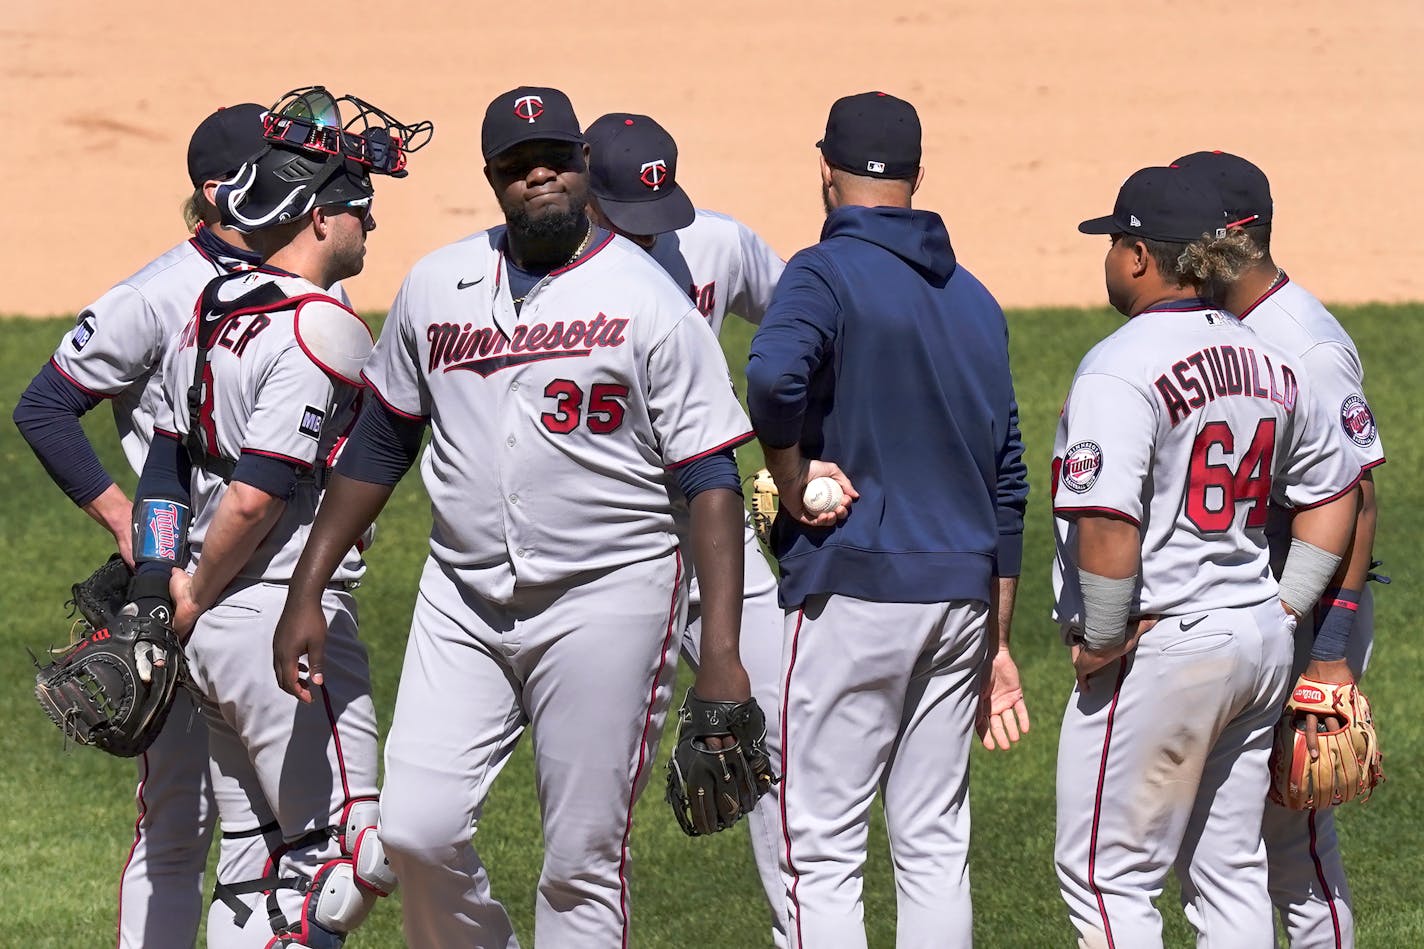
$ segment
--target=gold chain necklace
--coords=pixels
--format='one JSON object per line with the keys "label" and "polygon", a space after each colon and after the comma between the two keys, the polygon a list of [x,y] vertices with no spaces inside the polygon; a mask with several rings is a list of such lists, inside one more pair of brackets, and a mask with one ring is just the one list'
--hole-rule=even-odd
{"label": "gold chain necklace", "polygon": [[[587,249],[595,232],[595,228],[591,220],[585,235],[581,242],[570,257],[561,265],[554,270],[564,269],[574,263]],[[523,296],[513,298],[512,302],[516,305],[522,304],[528,295],[527,293]]]}

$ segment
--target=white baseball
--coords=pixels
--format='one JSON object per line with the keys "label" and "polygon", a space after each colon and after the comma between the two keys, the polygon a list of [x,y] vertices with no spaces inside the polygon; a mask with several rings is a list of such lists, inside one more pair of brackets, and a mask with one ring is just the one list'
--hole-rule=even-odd
{"label": "white baseball", "polygon": [[813,517],[835,510],[842,500],[844,495],[839,483],[831,477],[819,477],[812,480],[807,484],[802,501],[806,513]]}

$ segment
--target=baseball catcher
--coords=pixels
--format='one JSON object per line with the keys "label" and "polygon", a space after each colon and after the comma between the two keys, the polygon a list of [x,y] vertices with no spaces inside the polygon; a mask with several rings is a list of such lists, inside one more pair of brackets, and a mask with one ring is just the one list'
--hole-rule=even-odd
{"label": "baseball catcher", "polygon": [[125,609],[132,574],[117,554],[85,580],[73,585],[73,603],[80,615],[73,641],[47,664],[37,667],[35,694],[42,708],[68,738],[122,757],[137,757],[149,748],[163,726],[184,673],[183,649],[164,616],[137,614],[135,609]]}
{"label": "baseball catcher", "polygon": [[1354,683],[1328,683],[1300,676],[1277,726],[1271,760],[1272,781],[1268,795],[1274,803],[1296,810],[1323,810],[1356,798],[1368,799],[1376,785],[1383,780],[1380,751],[1369,702]]}
{"label": "baseball catcher", "polygon": [[[690,689],[679,713],[680,726],[677,742],[668,766],[667,799],[681,827],[689,836],[701,836],[727,829],[756,806],[757,801],[777,780],[765,749],[766,725],[763,711],[753,698],[743,702],[703,701]],[[731,741],[714,748],[709,738],[731,734]]]}

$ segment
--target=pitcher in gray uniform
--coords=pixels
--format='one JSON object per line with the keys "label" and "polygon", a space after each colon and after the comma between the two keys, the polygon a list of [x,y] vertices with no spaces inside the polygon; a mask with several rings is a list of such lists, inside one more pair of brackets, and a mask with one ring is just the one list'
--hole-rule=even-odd
{"label": "pitcher in gray uniform", "polygon": [[[193,234],[114,286],[79,314],[75,324],[17,402],[13,420],[55,482],[71,500],[113,535],[119,553],[132,566],[132,501],[104,469],[80,425],[79,418],[105,400],[110,402],[125,458],[136,473],[141,470],[152,436],[153,417],[162,379],[160,369],[171,340],[191,316],[198,293],[214,276],[255,267],[261,260],[239,231],[223,226],[213,201],[218,185],[263,146],[260,105],[246,103],[214,111],[195,129],[188,147],[187,162],[192,191],[184,210]],[[133,843],[120,879],[118,918],[119,949],[165,949],[191,946],[197,938],[202,909],[202,880],[216,815],[208,779],[208,730],[181,689],[165,727],[151,748],[140,756]]]}
{"label": "pitcher in gray uniform", "polygon": [[[596,119],[585,131],[590,147],[590,216],[598,223],[642,247],[688,294],[716,336],[731,313],[754,325],[760,324],[785,263],[750,227],[724,214],[695,208],[677,178],[678,149],[672,137],[649,116],[614,112]],[[750,678],[752,693],[767,716],[766,748],[774,770],[780,773],[779,726],[776,713],[783,613],[776,599],[776,583],[748,518],[743,532],[745,570],[742,607],[741,658]],[[777,789],[775,784],[748,818],[753,857],[772,912],[773,942],[778,947],[786,946],[785,896],[777,864],[781,838]],[[695,574],[690,572],[688,621],[682,637],[682,656],[695,671],[699,663],[701,631],[700,589]]]}
{"label": "pitcher in gray uniform", "polygon": [[[1305,368],[1326,408],[1334,411],[1345,442],[1361,468],[1360,501],[1351,547],[1321,601],[1301,619],[1297,633],[1295,672],[1323,682],[1354,682],[1364,674],[1374,640],[1372,598],[1368,583],[1377,513],[1372,469],[1384,463],[1385,455],[1375,419],[1364,394],[1364,368],[1352,339],[1332,314],[1310,293],[1278,267],[1269,252],[1274,207],[1267,178],[1260,168],[1240,157],[1220,152],[1199,152],[1179,158],[1173,163],[1213,177],[1228,206],[1227,221],[1239,223],[1260,257],[1237,281],[1219,289],[1219,303],[1264,339],[1286,352]],[[1353,903],[1342,861],[1333,809],[1295,811],[1268,801],[1263,826],[1268,859],[1271,897],[1293,949],[1349,949],[1355,942]],[[1267,527],[1274,570],[1278,576],[1291,541],[1291,510],[1273,504]]]}
{"label": "pitcher in gray uniform", "polygon": [[[320,501],[327,468],[352,420],[373,338],[360,318],[321,288],[362,270],[367,232],[373,229],[371,174],[403,174],[404,149],[419,133],[360,101],[315,87],[290,93],[264,117],[266,145],[217,190],[224,223],[241,228],[268,261],[259,270],[217,278],[205,287],[192,318],[166,357],[150,450],[135,502],[135,555],[139,568],[130,595],[140,613],[164,610],[163,592],[170,594],[173,628],[185,639],[188,663],[211,733],[212,780],[223,831],[207,943],[221,949],[294,945],[333,949],[395,884],[376,835],[376,729],[365,649],[356,636],[356,605],[348,589],[365,567],[351,548],[319,600],[332,632],[319,704],[304,705],[276,688],[265,659],[291,574]],[[355,134],[341,126],[341,106],[354,111]]]}
{"label": "pitcher in gray uniform", "polygon": [[492,784],[525,729],[532,733],[545,856],[535,902],[535,935],[539,945],[591,947],[629,945],[628,844],[635,802],[652,772],[686,614],[688,558],[679,538],[679,504],[690,506],[690,552],[702,584],[702,656],[694,690],[705,699],[746,701],[751,691],[737,652],[743,567],[741,494],[732,449],[751,437],[713,336],[684,293],[639,248],[588,221],[587,147],[568,97],[554,88],[520,87],[491,101],[481,131],[487,174],[507,223],[436,251],[417,264],[398,294],[365,375],[373,395],[354,430],[301,562],[278,636],[276,671],[285,688],[303,694],[296,661],[305,652],[311,681],[323,674],[324,629],[316,597],[353,537],[374,517],[416,455],[427,423],[433,436],[420,461],[434,520],[387,747],[381,831],[403,890],[407,943],[424,947],[514,946],[514,931],[470,838]]}

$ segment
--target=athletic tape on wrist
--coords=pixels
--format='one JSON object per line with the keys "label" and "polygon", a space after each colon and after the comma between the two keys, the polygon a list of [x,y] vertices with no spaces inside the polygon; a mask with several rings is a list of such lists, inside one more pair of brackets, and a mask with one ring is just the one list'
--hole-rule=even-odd
{"label": "athletic tape on wrist", "polygon": [[1299,539],[1293,539],[1279,583],[1279,597],[1283,604],[1295,614],[1304,615],[1320,598],[1334,576],[1341,561],[1341,557]]}
{"label": "athletic tape on wrist", "polygon": [[1083,637],[1086,647],[1095,650],[1103,650],[1119,646],[1124,642],[1131,603],[1137,580],[1136,576],[1120,579],[1109,578],[1080,570],[1079,581],[1083,602]]}

